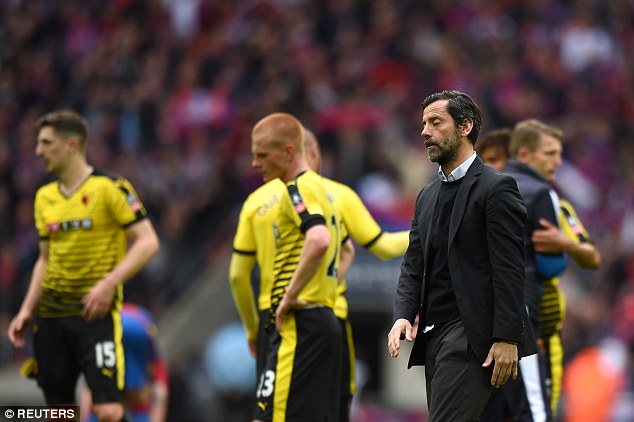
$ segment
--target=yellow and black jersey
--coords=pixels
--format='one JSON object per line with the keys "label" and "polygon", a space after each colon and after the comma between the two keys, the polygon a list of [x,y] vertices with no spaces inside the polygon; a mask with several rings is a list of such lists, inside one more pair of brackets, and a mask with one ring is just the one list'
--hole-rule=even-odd
{"label": "yellow and black jersey", "polygon": [[[408,232],[389,234],[384,233],[356,192],[348,186],[330,179],[324,178],[324,183],[328,191],[335,197],[342,216],[343,227],[352,238],[363,247],[372,251],[379,242],[381,251],[380,257],[386,259],[404,255],[408,245]],[[338,287],[335,313],[338,318],[346,319],[348,315],[348,306],[345,296],[347,286],[344,280]]]}
{"label": "yellow and black jersey", "polygon": [[300,254],[304,244],[306,231],[315,225],[324,224],[329,230],[331,241],[321,265],[316,274],[300,292],[299,299],[313,304],[334,307],[342,237],[341,226],[342,228],[341,215],[334,196],[328,192],[322,177],[312,171],[306,171],[287,184],[287,188],[283,193],[280,203],[280,211],[276,221],[278,233],[274,270],[274,282],[271,294],[271,310],[273,315],[290,282],[292,276],[299,263]]}
{"label": "yellow and black jersey", "polygon": [[[382,230],[378,224],[371,215],[356,192],[348,186],[327,178],[323,178],[324,184],[328,192],[337,199],[337,205],[341,213],[343,227],[354,240],[362,246],[366,248],[370,247],[382,234]],[[348,304],[345,295],[347,287],[345,280],[338,285],[336,302],[334,310],[337,317],[343,319],[348,318]]]}
{"label": "yellow and black jersey", "polygon": [[260,283],[258,301],[258,310],[262,311],[270,309],[271,299],[271,291],[273,283],[273,264],[275,256],[277,232],[275,221],[279,212],[280,199],[285,189],[285,184],[279,179],[275,179],[268,182],[249,195],[244,203],[240,213],[238,225],[233,243],[234,252],[249,255],[255,255],[258,264],[260,276]]}
{"label": "yellow and black jersey", "polygon": [[[123,178],[111,175],[95,170],[83,184],[67,198],[60,190],[59,181],[52,182],[40,188],[36,194],[34,207],[35,223],[40,239],[49,242],[49,258],[43,282],[43,289],[38,308],[39,314],[43,317],[56,317],[80,315],[82,308],[81,299],[89,289],[115,267],[124,258],[126,251],[126,227],[146,217],[146,211],[130,183]],[[123,293],[123,287],[119,286],[112,306],[120,309]]]}
{"label": "yellow and black jersey", "polygon": [[[559,277],[554,277],[544,283],[544,291],[542,295],[539,319],[543,338],[546,338],[561,329],[565,314],[565,301],[562,292],[558,285],[559,281]],[[563,234],[578,244],[591,242],[590,236],[578,217],[575,210],[569,202],[560,198],[559,227]]]}

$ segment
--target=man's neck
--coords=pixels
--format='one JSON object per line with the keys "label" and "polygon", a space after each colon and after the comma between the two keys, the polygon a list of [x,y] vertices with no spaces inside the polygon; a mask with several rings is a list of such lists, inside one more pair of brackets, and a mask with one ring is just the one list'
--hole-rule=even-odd
{"label": "man's neck", "polygon": [[71,165],[61,173],[59,175],[60,188],[64,194],[68,195],[74,192],[88,177],[93,172],[93,167],[84,161],[80,161]]}
{"label": "man's neck", "polygon": [[300,161],[290,167],[286,172],[282,180],[286,183],[295,179],[299,175],[304,172],[310,170],[309,167],[305,161]]}
{"label": "man's neck", "polygon": [[474,151],[473,147],[469,142],[469,145],[462,148],[460,148],[459,152],[455,160],[450,163],[441,166],[443,172],[445,176],[449,176],[454,170],[468,159],[472,155]]}

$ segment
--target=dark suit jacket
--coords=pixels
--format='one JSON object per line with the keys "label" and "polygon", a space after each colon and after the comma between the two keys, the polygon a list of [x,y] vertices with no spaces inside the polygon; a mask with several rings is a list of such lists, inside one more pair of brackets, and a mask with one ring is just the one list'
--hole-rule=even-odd
{"label": "dark suit jacket", "polygon": [[[537,353],[536,343],[530,325],[524,303],[524,254],[523,249],[524,227],[527,215],[525,206],[514,179],[485,165],[477,156],[460,184],[450,221],[448,247],[449,270],[460,314],[469,344],[479,360],[484,361],[494,341],[499,339],[517,342],[520,357]],[[394,305],[394,320],[404,318],[413,322],[422,305],[427,273],[429,275],[429,242],[428,237],[441,181],[437,179],[422,189],[418,196],[409,239],[409,245],[402,264]],[[425,337],[422,332],[426,322],[420,321],[419,329],[407,367],[424,364],[425,348]]]}

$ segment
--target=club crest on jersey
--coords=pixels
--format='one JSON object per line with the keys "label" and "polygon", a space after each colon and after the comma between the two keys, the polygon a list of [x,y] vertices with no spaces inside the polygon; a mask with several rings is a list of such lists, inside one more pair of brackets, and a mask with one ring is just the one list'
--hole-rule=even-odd
{"label": "club crest on jersey", "polygon": [[300,192],[293,192],[291,195],[291,199],[296,212],[301,213],[305,211],[306,211],[306,207],[304,203],[303,199],[299,193]]}
{"label": "club crest on jersey", "polygon": [[139,211],[139,210],[141,206],[140,202],[137,197],[132,194],[133,193],[128,193],[126,198],[129,205],[132,211],[135,212]]}

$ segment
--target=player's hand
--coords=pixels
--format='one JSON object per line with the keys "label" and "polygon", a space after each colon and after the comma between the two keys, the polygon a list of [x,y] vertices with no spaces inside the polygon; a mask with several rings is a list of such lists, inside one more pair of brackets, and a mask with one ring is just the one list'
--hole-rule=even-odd
{"label": "player's hand", "polygon": [[102,279],[100,282],[96,283],[82,299],[83,306],[82,313],[82,317],[89,322],[103,318],[109,312],[113,300],[116,287],[116,284],[110,280],[106,279]]}
{"label": "player's hand", "polygon": [[531,235],[531,240],[533,243],[534,248],[536,252],[545,253],[562,253],[565,249],[566,243],[570,241],[557,227],[545,219],[541,218],[539,222],[545,229],[534,230]]}
{"label": "player's hand", "polygon": [[282,330],[284,322],[287,317],[294,309],[303,307],[309,304],[307,302],[302,300],[289,298],[285,294],[277,307],[276,314],[275,324],[278,332]]}
{"label": "player's hand", "polygon": [[482,367],[489,367],[494,361],[494,366],[491,381],[491,385],[498,388],[502,385],[512,376],[515,381],[518,375],[518,354],[517,345],[503,341],[500,341],[493,344]]}
{"label": "player's hand", "polygon": [[25,312],[19,312],[13,319],[10,324],[8,330],[8,337],[12,344],[17,348],[23,348],[25,345],[25,336],[26,332],[30,326],[32,321],[32,314]]}
{"label": "player's hand", "polygon": [[248,343],[249,349],[249,351],[252,357],[257,358],[257,341],[249,341]]}
{"label": "player's hand", "polygon": [[400,341],[403,337],[407,342],[412,342],[414,339],[413,328],[410,322],[406,319],[397,319],[392,328],[388,334],[388,340],[387,345],[391,356],[395,358],[398,356],[400,347]]}

